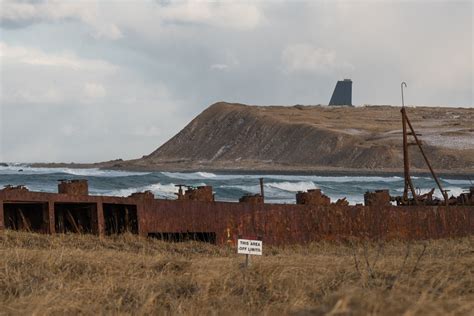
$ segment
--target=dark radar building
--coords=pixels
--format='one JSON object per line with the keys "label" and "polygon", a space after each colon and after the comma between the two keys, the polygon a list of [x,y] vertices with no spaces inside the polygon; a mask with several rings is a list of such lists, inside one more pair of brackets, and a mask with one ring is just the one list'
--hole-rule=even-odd
{"label": "dark radar building", "polygon": [[343,105],[347,105],[352,106],[352,83],[351,79],[345,79],[341,81],[338,81],[335,88],[330,101],[329,105],[339,106]]}

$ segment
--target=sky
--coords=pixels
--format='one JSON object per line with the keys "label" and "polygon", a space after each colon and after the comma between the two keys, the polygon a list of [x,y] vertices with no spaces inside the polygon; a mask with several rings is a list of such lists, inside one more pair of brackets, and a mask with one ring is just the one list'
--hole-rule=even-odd
{"label": "sky", "polygon": [[430,1],[426,0],[410,1],[223,1],[215,2],[193,1],[100,1],[92,0],[62,1],[0,1],[0,162],[95,162],[120,158],[125,159],[137,158],[150,153],[178,132],[197,115],[214,102],[225,101],[256,105],[328,104],[337,79],[353,79],[353,103],[357,105],[374,104],[400,105],[400,81],[408,82],[404,100],[410,105],[456,106],[473,107],[474,80],[473,0]]}

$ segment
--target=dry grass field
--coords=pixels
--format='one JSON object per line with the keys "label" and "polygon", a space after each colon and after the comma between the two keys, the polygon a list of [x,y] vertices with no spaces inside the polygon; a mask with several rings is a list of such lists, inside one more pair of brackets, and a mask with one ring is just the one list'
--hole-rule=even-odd
{"label": "dry grass field", "polygon": [[167,243],[128,235],[102,239],[92,236],[65,235],[49,236],[7,231],[0,233],[0,314],[131,314],[195,314],[342,315],[474,315],[474,238],[406,243],[397,242],[383,243],[349,243],[341,244],[321,242],[305,246],[295,246],[283,248],[264,248],[264,257],[255,257],[250,268],[243,268],[244,257],[237,255],[233,249],[198,243]]}

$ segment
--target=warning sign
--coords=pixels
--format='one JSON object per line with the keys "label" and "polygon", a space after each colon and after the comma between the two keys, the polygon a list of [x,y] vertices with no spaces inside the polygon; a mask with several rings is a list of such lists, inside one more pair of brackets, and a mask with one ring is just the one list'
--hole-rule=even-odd
{"label": "warning sign", "polygon": [[239,239],[238,239],[237,249],[239,254],[258,255],[262,255],[262,241],[260,240]]}

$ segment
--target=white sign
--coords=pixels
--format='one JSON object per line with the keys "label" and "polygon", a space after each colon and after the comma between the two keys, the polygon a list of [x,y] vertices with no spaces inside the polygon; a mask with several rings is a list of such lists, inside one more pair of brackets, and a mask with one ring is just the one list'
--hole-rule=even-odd
{"label": "white sign", "polygon": [[239,254],[258,255],[262,255],[262,241],[258,240],[238,239],[237,249]]}

